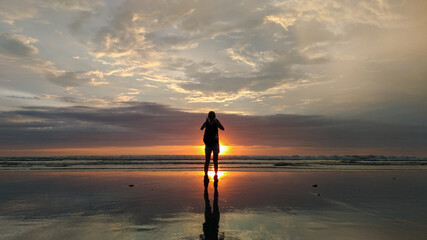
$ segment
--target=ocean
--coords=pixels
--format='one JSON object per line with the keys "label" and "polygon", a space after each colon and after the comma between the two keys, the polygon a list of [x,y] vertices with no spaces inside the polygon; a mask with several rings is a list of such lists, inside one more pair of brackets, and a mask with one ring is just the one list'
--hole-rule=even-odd
{"label": "ocean", "polygon": [[[288,156],[246,156],[240,155],[236,156],[228,155],[224,155],[219,158],[220,169],[227,171],[300,171],[351,170],[427,170],[427,157],[399,156],[352,155],[338,156],[340,155],[324,156],[300,156],[296,155]],[[38,171],[91,170],[91,171],[132,170],[202,170],[205,156],[199,155],[151,155],[133,156],[120,155],[118,156],[62,156],[40,157],[0,157],[0,171],[26,171],[31,170]]]}

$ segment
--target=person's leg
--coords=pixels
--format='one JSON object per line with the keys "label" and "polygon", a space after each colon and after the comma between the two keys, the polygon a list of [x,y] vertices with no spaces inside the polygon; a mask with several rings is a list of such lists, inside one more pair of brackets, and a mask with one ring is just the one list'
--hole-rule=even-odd
{"label": "person's leg", "polygon": [[213,150],[213,160],[214,164],[215,176],[217,176],[218,168],[218,160],[219,150],[219,146],[216,146]]}
{"label": "person's leg", "polygon": [[205,163],[204,168],[205,176],[209,175],[208,174],[208,170],[210,162],[210,160],[212,149],[211,147],[205,146]]}

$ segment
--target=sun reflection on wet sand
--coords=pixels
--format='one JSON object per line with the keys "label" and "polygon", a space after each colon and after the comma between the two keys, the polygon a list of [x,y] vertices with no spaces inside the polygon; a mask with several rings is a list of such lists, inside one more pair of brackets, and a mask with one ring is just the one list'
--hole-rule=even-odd
{"label": "sun reflection on wet sand", "polygon": [[[218,180],[221,180],[224,176],[228,175],[228,172],[224,171],[218,170],[217,176],[218,174]],[[210,180],[214,180],[215,172],[213,168],[208,171],[208,176]],[[200,173],[203,177],[204,174],[204,171],[200,171]]]}

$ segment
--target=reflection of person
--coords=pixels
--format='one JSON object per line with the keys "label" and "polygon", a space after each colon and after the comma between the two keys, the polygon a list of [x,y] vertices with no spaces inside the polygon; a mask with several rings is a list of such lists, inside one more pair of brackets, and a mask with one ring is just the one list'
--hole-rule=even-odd
{"label": "reflection of person", "polygon": [[212,239],[219,240],[217,239],[223,240],[224,238],[224,233],[221,233],[221,236],[218,238],[219,226],[220,214],[218,204],[218,188],[215,184],[215,188],[213,204],[213,211],[211,210],[211,206],[209,200],[209,196],[208,191],[206,186],[204,191],[205,209],[205,221],[203,224],[203,234],[200,235],[200,239],[205,240],[210,240]]}
{"label": "reflection of person", "polygon": [[219,143],[218,128],[224,131],[224,128],[217,118],[215,112],[210,111],[206,120],[201,127],[201,130],[205,129],[205,131],[203,140],[205,144],[205,163],[204,167],[205,177],[205,181],[209,181],[207,174],[210,162],[211,153],[213,152],[213,158],[215,173],[215,179],[217,179],[218,165]]}

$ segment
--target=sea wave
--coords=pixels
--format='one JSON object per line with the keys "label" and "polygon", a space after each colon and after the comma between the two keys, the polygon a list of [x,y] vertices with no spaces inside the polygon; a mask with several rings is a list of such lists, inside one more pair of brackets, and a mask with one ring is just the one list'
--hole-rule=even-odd
{"label": "sea wave", "polygon": [[[401,156],[354,155],[308,156],[301,156],[297,155],[287,156],[260,156],[240,155],[236,156],[228,155],[220,156],[220,167],[224,170],[269,170],[273,171],[304,170],[381,170],[410,169],[427,169],[427,157]],[[0,157],[0,171],[53,170],[200,170],[204,162],[204,156],[196,155],[142,155],[144,156],[126,155],[113,156],[60,156],[38,157]]]}

